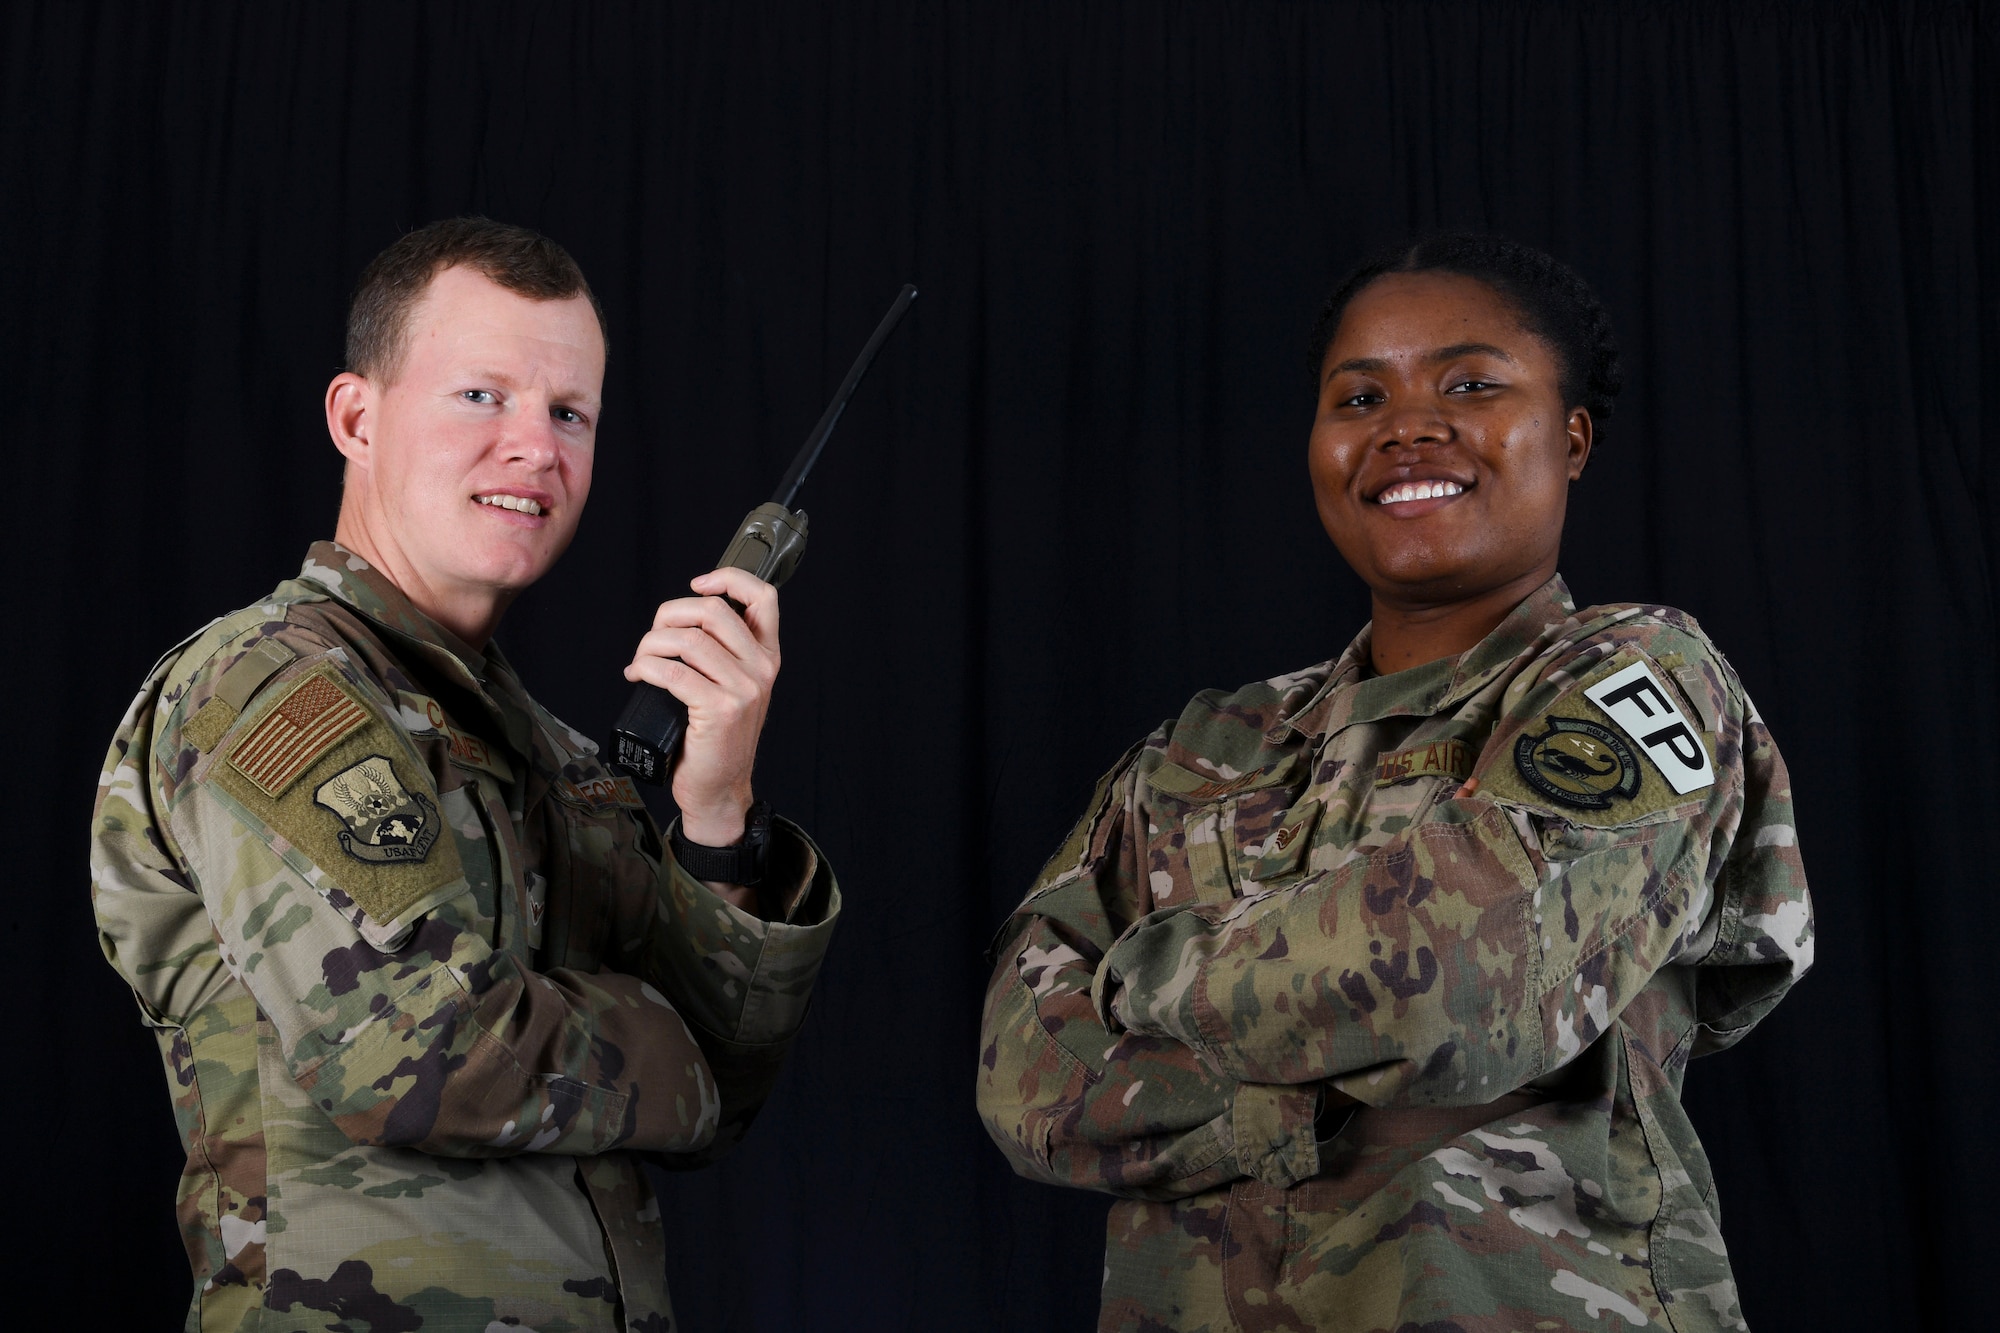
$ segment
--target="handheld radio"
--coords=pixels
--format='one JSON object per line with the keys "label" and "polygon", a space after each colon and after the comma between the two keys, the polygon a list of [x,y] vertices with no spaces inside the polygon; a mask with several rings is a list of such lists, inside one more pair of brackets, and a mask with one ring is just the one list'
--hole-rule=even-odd
{"label": "handheld radio", "polygon": [[[753,508],[739,527],[717,566],[743,569],[775,587],[783,584],[795,570],[806,546],[809,519],[803,510],[793,511],[791,505],[871,363],[918,294],[915,286],[905,284],[866,344],[779,485],[773,500]],[[637,685],[612,729],[610,763],[653,786],[664,782],[685,735],[688,718],[686,705],[667,691],[642,681]]]}

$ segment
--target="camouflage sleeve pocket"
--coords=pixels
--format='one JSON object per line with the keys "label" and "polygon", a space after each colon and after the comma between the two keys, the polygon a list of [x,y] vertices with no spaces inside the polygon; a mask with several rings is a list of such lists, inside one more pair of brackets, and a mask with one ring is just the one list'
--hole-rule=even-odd
{"label": "camouflage sleeve pocket", "polygon": [[1130,747],[1099,780],[1082,816],[1072,828],[1067,838],[1042,867],[1022,906],[1058,886],[1081,876],[1088,866],[1103,859],[1108,853],[1108,835],[1117,823],[1116,814],[1123,809],[1128,791],[1128,782],[1136,760],[1148,743],[1143,741]]}
{"label": "camouflage sleeve pocket", "polygon": [[458,848],[439,806],[435,783],[402,734],[330,658],[319,658],[282,675],[226,735],[193,777],[213,789],[378,950],[399,948],[419,918],[463,888]]}

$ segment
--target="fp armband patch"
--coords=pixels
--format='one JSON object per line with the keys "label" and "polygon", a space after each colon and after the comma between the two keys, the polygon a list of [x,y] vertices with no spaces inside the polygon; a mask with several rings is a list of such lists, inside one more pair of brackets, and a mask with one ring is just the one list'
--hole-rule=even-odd
{"label": "fp armband patch", "polygon": [[1636,662],[1586,689],[1584,694],[1640,745],[1677,794],[1686,795],[1714,784],[1715,776],[1710,757],[1697,732],[1643,661]]}
{"label": "fp armband patch", "polygon": [[1482,796],[1551,813],[1580,826],[1610,828],[1645,822],[1686,806],[1717,779],[1706,743],[1647,660],[1628,647],[1536,714],[1524,718],[1482,765]]}

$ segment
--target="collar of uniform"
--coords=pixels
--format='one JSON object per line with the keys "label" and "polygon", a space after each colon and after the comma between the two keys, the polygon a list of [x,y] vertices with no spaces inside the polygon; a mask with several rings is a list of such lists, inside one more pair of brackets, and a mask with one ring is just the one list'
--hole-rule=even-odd
{"label": "collar of uniform", "polygon": [[1439,707],[1460,701],[1484,688],[1496,674],[1518,660],[1526,649],[1548,637],[1550,628],[1567,622],[1575,615],[1575,604],[1561,576],[1556,574],[1524,599],[1486,638],[1458,658],[1450,686],[1439,701]]}
{"label": "collar of uniform", "polygon": [[314,542],[300,571],[300,577],[319,586],[372,621],[421,647],[428,656],[475,689],[484,690],[489,672],[489,658],[422,613],[388,577],[360,557],[333,541]]}
{"label": "collar of uniform", "polygon": [[432,647],[444,649],[477,682],[484,682],[488,664],[485,656],[417,609],[397,585],[362,558],[331,540],[314,542],[301,569],[300,577],[315,583],[363,615],[400,635]]}
{"label": "collar of uniform", "polygon": [[509,745],[521,755],[532,757],[541,751],[535,740],[534,705],[498,642],[489,643],[485,659],[485,674],[482,681],[487,696],[504,704],[499,713]]}
{"label": "collar of uniform", "polygon": [[318,541],[309,550],[300,575],[406,643],[436,669],[472,692],[498,725],[509,747],[523,760],[534,751],[533,725],[525,691],[497,643],[491,643],[483,654],[421,612],[385,574],[334,541]]}
{"label": "collar of uniform", "polygon": [[1321,737],[1345,727],[1395,716],[1428,716],[1478,691],[1549,629],[1571,618],[1575,606],[1559,574],[1524,598],[1492,632],[1467,652],[1383,676],[1366,676],[1372,625],[1364,626],[1333,665],[1324,687],[1302,708],[1266,733],[1272,741],[1281,740],[1288,730]]}

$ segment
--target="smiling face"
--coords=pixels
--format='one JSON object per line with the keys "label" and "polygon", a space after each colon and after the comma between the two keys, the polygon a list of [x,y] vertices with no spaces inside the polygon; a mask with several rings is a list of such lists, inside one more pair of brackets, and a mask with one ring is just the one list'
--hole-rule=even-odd
{"label": "smiling face", "polygon": [[511,598],[545,574],[573,537],[590,485],[605,359],[603,335],[587,297],[538,302],[508,290],[470,269],[455,266],[438,273],[410,315],[403,353],[391,379],[344,374],[333,381],[326,400],[329,427],[348,464],[337,539],[381,569],[425,613],[477,646],[485,642]]}
{"label": "smiling face", "polygon": [[1321,521],[1343,556],[1372,590],[1377,607],[1420,613],[1490,602],[1510,607],[1555,573],[1570,482],[1580,475],[1592,443],[1589,413],[1562,400],[1559,363],[1543,339],[1525,329],[1514,306],[1487,284],[1454,273],[1387,273],[1365,286],[1348,304],[1322,364],[1319,404],[1309,446],[1309,466]]}

